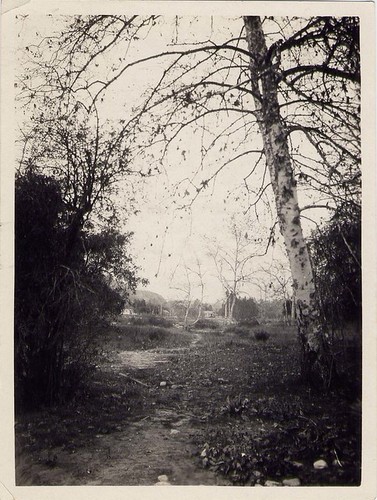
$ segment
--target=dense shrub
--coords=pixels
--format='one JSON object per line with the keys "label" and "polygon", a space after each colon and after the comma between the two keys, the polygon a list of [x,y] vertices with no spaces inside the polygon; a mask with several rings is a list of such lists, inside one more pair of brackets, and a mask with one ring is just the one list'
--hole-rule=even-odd
{"label": "dense shrub", "polygon": [[250,318],[252,319],[244,320],[239,322],[238,325],[242,327],[253,327],[258,326],[260,325],[259,321],[255,318]]}
{"label": "dense shrub", "polygon": [[132,317],[129,319],[129,323],[133,325],[143,326],[148,325],[155,326],[159,326],[165,328],[169,328],[173,326],[173,322],[165,317],[151,315],[153,316],[146,316]]}
{"label": "dense shrub", "polygon": [[[115,281],[132,288],[136,286],[136,272],[125,250],[130,235],[122,235],[110,227],[99,233],[89,226],[84,231],[82,221],[63,200],[61,184],[54,179],[30,171],[16,178],[15,205],[16,209],[15,244],[15,384],[17,407],[36,407],[41,404],[49,404],[71,397],[75,390],[90,372],[95,352],[91,348],[90,336],[100,322],[110,315],[120,313],[123,307],[124,301],[119,289],[114,286]],[[109,274],[113,277],[110,283]]]}
{"label": "dense shrub", "polygon": [[311,254],[316,285],[322,311],[326,321],[336,328],[348,321],[361,319],[361,211],[355,207],[344,206],[339,208],[328,223],[313,231],[309,244]]}
{"label": "dense shrub", "polygon": [[194,328],[199,329],[207,329],[214,330],[218,328],[218,324],[216,322],[206,319],[200,319],[194,324]]}
{"label": "dense shrub", "polygon": [[165,328],[149,325],[132,325],[128,324],[119,328],[119,332],[121,335],[119,346],[120,349],[128,349],[132,350],[145,349],[152,349],[158,347],[171,346],[177,344],[185,343],[186,339],[181,339],[182,336]]}
{"label": "dense shrub", "polygon": [[225,333],[232,333],[240,337],[248,337],[250,336],[252,332],[251,331],[248,327],[244,327],[237,325],[230,325],[224,329]]}
{"label": "dense shrub", "polygon": [[258,341],[266,341],[269,339],[270,335],[267,331],[263,330],[258,330],[254,332],[254,338]]}
{"label": "dense shrub", "polygon": [[173,322],[170,320],[164,317],[160,316],[151,316],[148,318],[148,322],[150,325],[163,327],[164,328],[168,328],[173,326]]}

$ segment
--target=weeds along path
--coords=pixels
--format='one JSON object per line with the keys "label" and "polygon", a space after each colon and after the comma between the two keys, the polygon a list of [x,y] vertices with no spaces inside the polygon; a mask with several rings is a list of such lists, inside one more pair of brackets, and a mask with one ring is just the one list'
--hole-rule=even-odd
{"label": "weeds along path", "polygon": [[[48,436],[38,437],[40,442],[28,447],[32,453],[19,452],[17,463],[17,484],[56,485],[147,485],[160,484],[195,485],[213,485],[230,484],[213,472],[200,467],[197,455],[197,447],[206,418],[195,404],[206,395],[197,393],[193,402],[193,389],[199,387],[200,374],[194,363],[200,352],[203,333],[177,331],[174,335],[181,335],[185,338],[184,346],[166,347],[143,350],[125,350],[120,336],[115,347],[113,336],[108,346],[109,352],[100,366],[94,384],[101,391],[116,391],[115,395],[124,398],[120,411],[117,405],[106,408],[106,394],[99,395],[97,413],[103,417],[97,420],[88,416],[95,408],[88,408],[84,405],[77,410],[76,420],[71,416],[56,423],[63,433],[71,426],[78,425],[79,439],[71,439],[71,445],[66,442],[57,445],[53,435],[54,429],[48,429]],[[129,400],[130,415],[125,414],[124,401]],[[46,427],[54,424],[46,419]]]}

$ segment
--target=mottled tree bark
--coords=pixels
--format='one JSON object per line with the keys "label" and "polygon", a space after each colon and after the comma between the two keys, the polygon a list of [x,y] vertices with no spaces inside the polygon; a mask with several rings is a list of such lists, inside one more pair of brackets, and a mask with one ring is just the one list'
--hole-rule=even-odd
{"label": "mottled tree bark", "polygon": [[248,47],[250,54],[250,79],[255,105],[255,113],[263,141],[264,151],[274,193],[280,230],[283,237],[290,265],[295,292],[299,338],[302,350],[302,375],[312,382],[328,385],[331,379],[332,364],[326,349],[324,334],[317,305],[313,273],[308,250],[302,231],[296,185],[288,143],[288,131],[281,117],[278,99],[278,60],[267,48],[260,17],[244,17]]}
{"label": "mottled tree bark", "polygon": [[[232,322],[234,321],[234,310],[236,299],[236,294],[233,289],[230,293],[229,298],[230,303],[229,308],[229,321]],[[234,284],[234,289],[236,289],[236,284]]]}

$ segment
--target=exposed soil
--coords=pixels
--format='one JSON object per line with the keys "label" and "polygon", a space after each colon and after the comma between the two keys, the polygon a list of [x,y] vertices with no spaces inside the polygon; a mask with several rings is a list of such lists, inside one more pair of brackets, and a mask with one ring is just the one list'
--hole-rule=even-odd
{"label": "exposed soil", "polygon": [[[360,471],[358,421],[349,410],[349,403],[333,396],[314,395],[297,385],[296,343],[292,332],[275,332],[267,342],[257,342],[251,338],[211,331],[186,332],[172,328],[166,338],[149,335],[153,342],[145,342],[142,349],[132,349],[134,343],[123,334],[123,324],[105,333],[101,340],[105,352],[94,374],[89,388],[69,404],[21,416],[16,423],[16,485],[149,485],[158,484],[197,485],[268,484],[269,480],[281,481],[294,477],[302,484],[358,484]],[[323,470],[313,468],[314,460],[324,459],[328,466]]]}

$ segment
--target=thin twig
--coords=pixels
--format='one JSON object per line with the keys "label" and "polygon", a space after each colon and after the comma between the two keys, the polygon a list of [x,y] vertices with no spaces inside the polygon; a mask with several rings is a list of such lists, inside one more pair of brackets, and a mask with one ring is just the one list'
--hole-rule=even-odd
{"label": "thin twig", "polygon": [[119,376],[120,375],[131,380],[132,381],[137,383],[143,386],[148,387],[149,387],[148,385],[143,382],[141,382],[141,381],[130,376],[126,374],[119,372]]}

